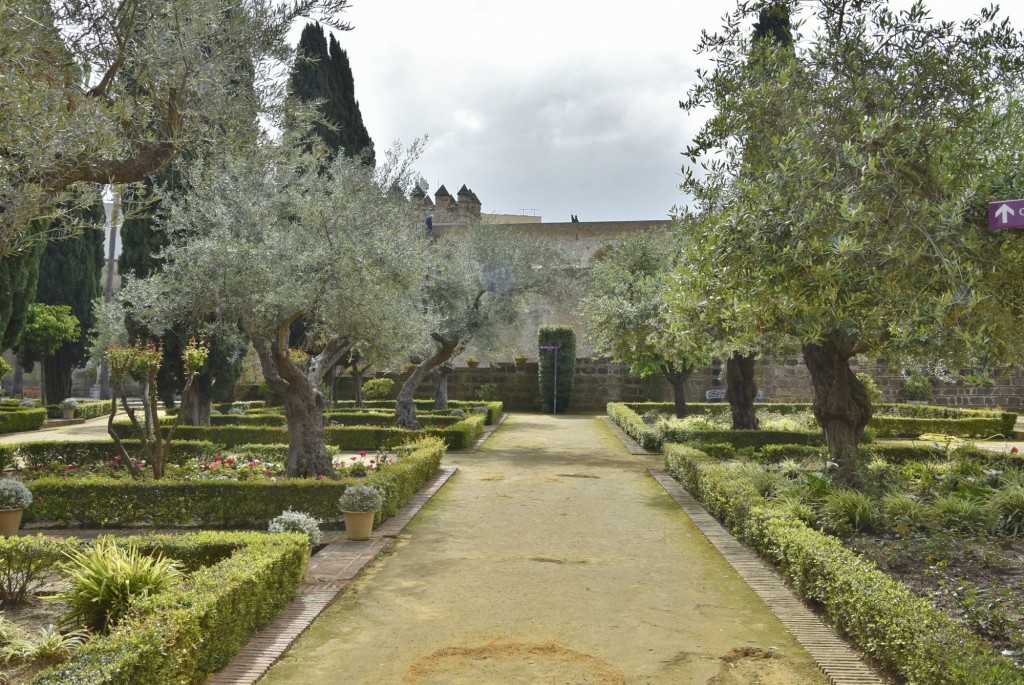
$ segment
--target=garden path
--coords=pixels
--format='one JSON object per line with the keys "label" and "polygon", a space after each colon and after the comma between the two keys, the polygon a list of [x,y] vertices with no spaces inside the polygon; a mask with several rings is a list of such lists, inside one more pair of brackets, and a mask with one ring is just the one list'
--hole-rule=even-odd
{"label": "garden path", "polygon": [[659,457],[630,456],[601,420],[582,416],[512,415],[477,453],[449,455],[460,470],[407,527],[391,551],[383,555],[326,611],[261,683],[265,685],[334,683],[428,685],[549,683],[647,685],[667,683],[805,685],[825,683],[813,661],[646,471],[659,464]]}

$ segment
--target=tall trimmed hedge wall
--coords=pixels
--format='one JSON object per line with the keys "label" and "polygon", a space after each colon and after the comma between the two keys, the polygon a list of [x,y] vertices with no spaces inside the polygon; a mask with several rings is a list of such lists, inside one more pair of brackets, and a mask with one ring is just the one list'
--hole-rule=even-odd
{"label": "tall trimmed hedge wall", "polygon": [[[566,413],[570,407],[575,378],[576,356],[576,336],[574,330],[567,326],[546,325],[540,327],[538,336],[539,384],[544,413]],[[548,346],[557,346],[557,351],[549,351],[542,349]]]}

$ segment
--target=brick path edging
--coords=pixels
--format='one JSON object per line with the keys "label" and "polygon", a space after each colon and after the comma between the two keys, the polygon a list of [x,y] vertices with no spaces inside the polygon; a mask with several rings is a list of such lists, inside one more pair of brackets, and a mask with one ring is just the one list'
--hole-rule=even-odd
{"label": "brick path edging", "polygon": [[687,515],[705,537],[722,555],[741,577],[767,605],[799,643],[811,656],[832,685],[882,685],[882,681],[876,673],[862,661],[862,657],[835,633],[794,595],[772,568],[751,550],[737,540],[713,517],[674,479],[662,469],[649,469],[650,473]]}
{"label": "brick path edging", "polygon": [[279,660],[320,614],[330,605],[361,571],[385,549],[424,505],[458,470],[458,466],[443,466],[437,474],[393,517],[384,522],[368,541],[348,541],[342,533],[334,533],[324,536],[325,547],[310,559],[305,582],[300,588],[299,596],[288,605],[281,613],[249,639],[226,666],[207,680],[208,685],[254,685]]}

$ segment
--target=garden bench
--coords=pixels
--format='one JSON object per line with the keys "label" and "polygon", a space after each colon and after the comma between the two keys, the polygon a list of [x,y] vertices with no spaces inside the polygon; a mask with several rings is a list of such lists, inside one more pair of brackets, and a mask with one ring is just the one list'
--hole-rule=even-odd
{"label": "garden bench", "polygon": [[[726,388],[714,388],[706,390],[705,395],[707,401],[721,401],[726,399]],[[760,402],[766,400],[763,391],[759,389],[754,400]]]}

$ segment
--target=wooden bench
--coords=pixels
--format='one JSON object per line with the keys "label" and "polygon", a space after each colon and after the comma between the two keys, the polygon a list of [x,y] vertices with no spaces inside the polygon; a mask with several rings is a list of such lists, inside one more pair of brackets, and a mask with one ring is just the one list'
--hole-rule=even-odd
{"label": "wooden bench", "polygon": [[[724,401],[726,398],[726,388],[714,388],[706,390],[705,395],[707,401]],[[759,389],[754,400],[760,402],[766,400],[763,391]]]}

